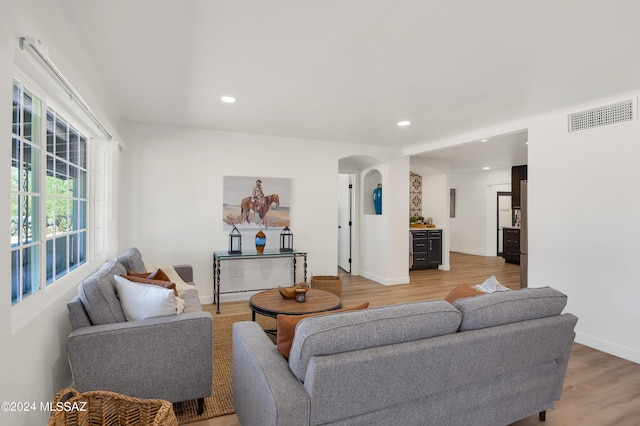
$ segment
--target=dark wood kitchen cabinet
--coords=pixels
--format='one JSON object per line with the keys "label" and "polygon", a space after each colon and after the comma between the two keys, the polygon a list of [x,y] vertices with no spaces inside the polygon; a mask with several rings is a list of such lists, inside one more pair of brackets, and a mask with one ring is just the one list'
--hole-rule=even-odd
{"label": "dark wood kitchen cabinet", "polygon": [[503,228],[503,257],[507,263],[520,264],[520,229],[516,228]]}
{"label": "dark wood kitchen cabinet", "polygon": [[511,174],[511,185],[512,205],[512,209],[520,209],[521,205],[520,186],[520,182],[523,180],[527,180],[527,165],[521,165],[512,167]]}
{"label": "dark wood kitchen cabinet", "polygon": [[442,230],[419,230],[411,231],[411,265],[410,270],[433,269],[442,264]]}

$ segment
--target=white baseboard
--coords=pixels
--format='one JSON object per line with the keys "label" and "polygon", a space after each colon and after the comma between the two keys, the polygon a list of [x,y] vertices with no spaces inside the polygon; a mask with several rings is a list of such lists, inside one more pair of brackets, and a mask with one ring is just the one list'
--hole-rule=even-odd
{"label": "white baseboard", "polygon": [[366,271],[361,271],[360,275],[366,278],[384,285],[392,285],[405,284],[409,283],[409,276],[400,277],[394,278],[385,278],[378,276],[374,274],[367,273]]}
{"label": "white baseboard", "polygon": [[[227,302],[244,301],[244,300],[249,301],[250,297],[258,292],[263,290],[257,291],[252,291],[232,293],[221,294],[220,299],[221,303]],[[208,296],[200,296],[199,299],[201,304],[213,304],[213,295]]]}
{"label": "white baseboard", "polygon": [[213,295],[209,296],[199,296],[200,303],[203,305],[208,304],[213,304]]}
{"label": "white baseboard", "polygon": [[575,342],[601,351],[627,360],[640,364],[640,352],[636,350],[616,344],[581,333],[576,333]]}
{"label": "white baseboard", "polygon": [[221,294],[220,298],[221,302],[229,302],[242,301],[246,300],[247,301],[255,294],[261,291],[265,291],[264,290],[251,291],[232,293]]}
{"label": "white baseboard", "polygon": [[452,248],[451,247],[450,252],[456,252],[464,254],[474,255],[481,256],[489,257],[492,256],[496,256],[495,254],[491,254],[484,252],[469,250],[457,248]]}

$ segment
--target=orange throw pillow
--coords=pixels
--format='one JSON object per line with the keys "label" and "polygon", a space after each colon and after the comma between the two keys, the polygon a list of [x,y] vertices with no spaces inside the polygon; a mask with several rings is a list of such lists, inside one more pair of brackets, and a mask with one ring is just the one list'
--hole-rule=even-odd
{"label": "orange throw pillow", "polygon": [[481,295],[485,293],[478,291],[466,284],[460,284],[451,291],[444,299],[446,301],[452,304],[457,300],[461,298],[471,297]]}
{"label": "orange throw pillow", "polygon": [[277,331],[276,342],[278,351],[287,359],[288,359],[291,348],[296,326],[302,319],[315,316],[366,309],[369,305],[369,301],[362,304],[351,308],[345,308],[338,310],[315,313],[303,315],[293,315],[279,314],[277,315],[276,326]]}
{"label": "orange throw pillow", "polygon": [[166,281],[172,281],[166,274],[163,270],[158,268],[154,271],[150,273],[149,272],[137,273],[127,269],[127,276],[133,276],[141,278],[147,278],[155,280]]}
{"label": "orange throw pillow", "polygon": [[176,284],[168,281],[140,277],[133,275],[122,275],[123,277],[132,282],[148,284],[160,286],[168,289],[172,289],[176,298],[178,295]]}
{"label": "orange throw pillow", "polygon": [[142,278],[148,278],[149,274],[150,274],[149,272],[137,273],[134,272],[130,270],[127,270],[127,276],[132,276]]}
{"label": "orange throw pillow", "polygon": [[171,281],[171,280],[162,269],[156,269],[155,271],[150,274],[149,274],[147,278],[155,280],[166,281]]}

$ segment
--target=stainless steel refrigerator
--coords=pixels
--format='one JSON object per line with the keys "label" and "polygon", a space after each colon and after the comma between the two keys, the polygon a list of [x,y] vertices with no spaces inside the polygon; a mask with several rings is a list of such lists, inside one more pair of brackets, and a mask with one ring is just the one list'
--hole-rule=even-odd
{"label": "stainless steel refrigerator", "polygon": [[524,288],[528,286],[528,210],[528,202],[527,181],[523,180],[520,184],[521,208],[520,243],[520,288]]}

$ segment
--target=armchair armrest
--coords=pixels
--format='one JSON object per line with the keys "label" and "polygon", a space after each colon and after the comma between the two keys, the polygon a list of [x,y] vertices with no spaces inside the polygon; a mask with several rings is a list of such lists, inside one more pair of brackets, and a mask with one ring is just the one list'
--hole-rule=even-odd
{"label": "armchair armrest", "polygon": [[193,270],[192,265],[182,264],[178,264],[180,265],[174,265],[174,268],[180,277],[187,283],[193,283]]}
{"label": "armchair armrest", "polygon": [[211,315],[206,312],[195,312],[186,314],[146,319],[146,320],[85,327],[72,331],[67,340],[67,349],[74,385],[79,392],[94,390],[107,390],[141,398],[155,398],[177,402],[210,396],[212,389],[212,348],[213,332]]}
{"label": "armchair armrest", "polygon": [[263,424],[289,426],[294,425],[308,425],[310,420],[310,398],[303,385],[290,370],[287,362],[259,325],[254,322],[233,323],[233,353],[232,357],[233,401],[235,410],[241,424]]}

